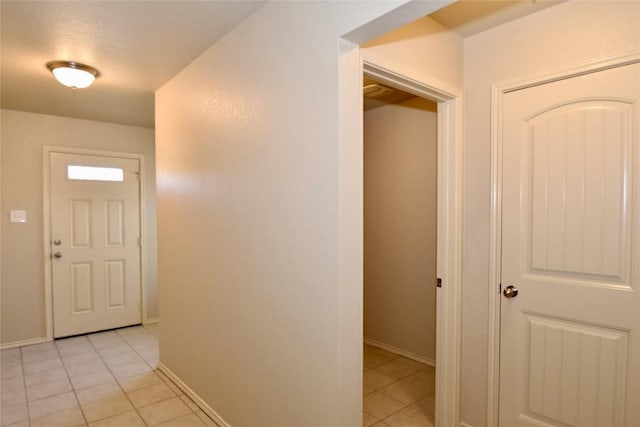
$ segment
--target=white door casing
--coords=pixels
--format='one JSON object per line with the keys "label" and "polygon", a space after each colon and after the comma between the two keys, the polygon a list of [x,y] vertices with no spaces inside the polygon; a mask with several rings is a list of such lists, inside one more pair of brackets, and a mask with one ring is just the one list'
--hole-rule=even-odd
{"label": "white door casing", "polygon": [[640,65],[636,64],[550,83],[509,93],[504,96],[502,138],[502,286],[515,285],[520,293],[514,298],[501,300],[500,367],[500,426],[640,426],[640,295],[638,290],[640,269],[640,157],[638,148],[640,85]]}
{"label": "white door casing", "polygon": [[[54,337],[67,336],[141,323],[140,200],[139,163],[137,159],[51,152],[50,157],[50,226],[53,315]],[[68,165],[115,168],[123,170],[123,182],[68,179]]]}

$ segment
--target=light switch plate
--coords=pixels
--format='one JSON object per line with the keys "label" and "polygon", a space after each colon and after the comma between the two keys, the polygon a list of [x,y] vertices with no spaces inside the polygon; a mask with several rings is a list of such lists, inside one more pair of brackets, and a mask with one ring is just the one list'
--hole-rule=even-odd
{"label": "light switch plate", "polygon": [[25,223],[26,221],[26,211],[24,210],[11,210],[10,213],[10,222],[13,223]]}

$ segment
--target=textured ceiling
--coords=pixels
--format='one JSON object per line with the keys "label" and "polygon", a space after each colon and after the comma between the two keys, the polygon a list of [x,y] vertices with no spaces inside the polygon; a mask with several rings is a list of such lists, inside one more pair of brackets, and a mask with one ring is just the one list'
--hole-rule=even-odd
{"label": "textured ceiling", "polygon": [[[148,127],[154,127],[154,91],[162,85],[258,8],[264,2],[229,1],[14,1],[2,0],[0,4],[1,67],[0,104],[2,108]],[[44,65],[50,60],[71,60],[89,64],[99,69],[102,74],[90,89],[72,90],[57,83]]]}
{"label": "textured ceiling", "polygon": [[[11,109],[147,127],[154,127],[154,92],[188,64],[264,3],[255,1],[187,0],[98,1],[94,0],[64,1],[0,0],[0,107]],[[557,3],[564,0],[462,0],[431,14],[433,18],[464,37],[469,36]],[[50,60],[71,60],[93,65],[102,73],[91,88],[73,91],[57,83],[44,65]]]}

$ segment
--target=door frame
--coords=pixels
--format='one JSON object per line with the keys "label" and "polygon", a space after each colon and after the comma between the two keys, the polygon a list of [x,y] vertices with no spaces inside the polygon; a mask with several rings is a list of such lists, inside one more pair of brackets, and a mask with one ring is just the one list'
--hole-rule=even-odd
{"label": "door frame", "polygon": [[462,143],[463,127],[463,110],[462,91],[427,75],[373,55],[361,50],[362,74],[381,82],[437,103],[437,277],[442,280],[442,287],[437,288],[436,299],[436,380],[435,426],[451,426],[459,424],[461,313],[462,255],[463,167],[463,147]]}
{"label": "door frame", "polygon": [[500,345],[501,297],[500,285],[501,279],[501,262],[502,240],[501,226],[502,222],[502,149],[503,145],[502,132],[502,123],[504,96],[511,92],[562,80],[633,64],[640,63],[640,51],[634,51],[598,59],[540,74],[536,74],[498,83],[492,85],[491,97],[491,186],[489,276],[488,284],[489,300],[488,355],[487,427],[499,427]]}
{"label": "door frame", "polygon": [[78,148],[74,147],[51,146],[45,145],[43,149],[43,231],[44,279],[45,313],[46,341],[53,341],[53,309],[52,286],[52,260],[50,255],[51,249],[51,216],[50,201],[51,197],[50,158],[50,153],[73,154],[123,158],[137,160],[139,164],[141,182],[139,196],[140,207],[139,214],[141,240],[140,251],[141,320],[143,324],[147,322],[147,297],[146,244],[144,237],[146,233],[144,220],[145,212],[144,202],[145,198],[144,183],[145,169],[144,154]]}

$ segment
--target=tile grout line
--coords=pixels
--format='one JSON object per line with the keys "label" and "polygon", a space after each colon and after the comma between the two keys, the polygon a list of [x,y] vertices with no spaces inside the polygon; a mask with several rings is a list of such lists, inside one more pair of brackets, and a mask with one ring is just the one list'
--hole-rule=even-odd
{"label": "tile grout line", "polygon": [[[117,335],[130,347],[135,354],[139,356],[144,363],[150,368],[153,373],[157,375],[154,368],[149,364],[146,360],[129,342],[126,337],[121,335],[119,331],[116,331]],[[143,420],[143,422],[146,426],[150,426],[142,416],[138,409],[133,403],[125,391],[125,394],[131,403],[139,417]],[[147,405],[140,408],[146,407],[159,402],[155,402]],[[116,380],[121,388],[122,387],[117,379]],[[162,377],[159,377],[161,380],[162,382]],[[110,367],[107,368],[111,371]],[[164,385],[164,380],[163,383]],[[149,387],[144,387],[147,388]],[[124,388],[123,391],[124,393]]]}
{"label": "tile grout line", "polygon": [[[123,388],[118,378],[116,377],[111,368],[105,361],[100,353],[93,343],[88,337],[87,334],[87,339],[98,355],[100,359],[105,366],[124,395],[131,405],[138,416],[142,421],[145,426],[149,426],[145,420],[139,412],[138,409],[131,400],[127,393]],[[132,349],[135,353],[139,355],[131,345],[115,330],[116,335],[122,339],[124,343]],[[112,416],[122,415],[121,414],[117,414]],[[105,419],[112,418],[110,417],[106,417]],[[95,422],[100,421],[99,419]]]}
{"label": "tile grout line", "polygon": [[[85,422],[85,426],[88,426],[88,421],[80,404],[79,399],[76,393],[76,391],[71,382],[71,377],[64,362],[63,357],[56,343],[55,338],[52,342],[60,359],[60,361],[65,372],[68,381],[80,410],[80,412]],[[59,393],[62,394],[64,393]]]}
{"label": "tile grout line", "polygon": [[[140,356],[143,361],[151,368],[152,372],[159,376],[159,377],[163,382],[163,384],[167,384],[169,382],[176,387],[182,392],[182,390],[165,375],[160,376],[156,371],[158,369],[150,365],[148,361],[131,345],[129,343],[125,337],[118,333],[119,336],[132,348],[134,352]],[[190,413],[195,414],[195,411],[194,411],[187,405],[182,400],[179,395],[176,394],[175,397],[179,398],[185,406],[189,409]],[[162,422],[164,423],[175,420],[185,415],[181,415],[164,421]],[[152,334],[145,328],[146,333],[150,335],[157,341],[158,341],[158,347],[159,345],[159,339]],[[194,403],[195,406],[198,407],[198,410],[202,410],[198,405]],[[175,394],[174,390],[170,388],[173,393]],[[144,328],[144,325],[141,326]],[[153,403],[157,403],[159,402],[155,402]],[[151,405],[146,405],[149,406]]]}
{"label": "tile grout line", "polygon": [[31,417],[29,401],[28,399],[27,392],[26,378],[24,366],[24,361],[22,351],[22,347],[19,348],[20,362],[20,366],[22,373],[23,391],[25,400],[25,404],[27,408],[27,422],[29,426],[30,427],[31,425]]}
{"label": "tile grout line", "polygon": [[[421,368],[414,372],[400,378],[397,378],[392,382],[380,388],[376,389],[371,389],[373,390],[371,394],[379,392],[384,396],[389,399],[404,405],[403,407],[381,419],[367,412],[363,408],[363,412],[379,420],[376,423],[372,424],[372,427],[381,422],[386,422],[386,420],[418,402],[420,399],[424,398],[424,396],[420,398],[409,404],[405,404],[381,392],[381,390],[390,386],[404,381],[405,383],[412,384],[404,380],[407,378],[428,367],[428,365],[418,362],[425,366],[424,368]],[[376,369],[379,367],[400,359],[403,357],[395,355],[397,356],[376,366],[371,366],[367,367],[371,370],[375,370],[383,374],[390,375]]]}
{"label": "tile grout line", "polygon": [[[385,420],[403,410],[410,406],[415,402],[408,404],[406,404],[384,394],[384,393],[380,393],[384,396],[389,399],[393,401],[401,404],[405,406],[392,413],[383,418],[378,419],[379,422]],[[398,380],[383,387],[384,388],[388,387],[388,386],[396,383],[402,381],[400,378],[399,380]],[[369,415],[375,417],[373,418],[378,418],[375,416],[367,412],[366,412],[363,407],[363,412],[367,413]],[[383,389],[376,389],[378,390],[374,390],[371,394],[378,392]],[[375,424],[371,425],[374,426]]]}
{"label": "tile grout line", "polygon": [[[191,402],[197,407],[199,411],[203,412],[204,415],[215,424],[215,421],[211,420],[205,412],[190,398],[167,376],[161,371],[156,367],[151,366],[147,360],[135,349],[135,347],[131,346],[135,352],[139,355],[152,370],[157,375],[160,377],[164,384],[170,384],[172,385],[182,392],[182,395],[176,395],[188,408],[193,415],[194,413],[197,417],[196,411],[194,411],[187,405],[182,400],[181,396],[183,396]],[[141,325],[145,332],[153,337],[158,343],[158,357],[159,355],[159,337],[154,334],[148,329],[143,325]],[[124,340],[128,343],[127,338],[119,334]],[[178,417],[170,420],[166,420],[166,422],[180,418]],[[200,420],[204,424],[205,423]]]}
{"label": "tile grout line", "polygon": [[[173,397],[156,402],[137,408],[134,404],[109,365],[90,337],[101,332],[81,335],[83,340],[96,355],[127,400],[131,405],[136,414],[145,426],[149,426],[149,424],[142,416],[139,409],[177,398],[187,408],[188,412],[162,421],[162,423],[170,422],[185,416],[195,415],[200,423],[204,426],[205,423],[198,414],[202,409],[186,395],[173,381],[152,365],[134,345],[136,334],[129,336],[120,333],[120,330],[115,330],[114,333],[130,350],[139,357],[150,370],[150,372],[160,378],[162,384],[166,385],[171,390]],[[70,373],[64,361],[62,350],[54,340],[51,344],[55,350],[56,355],[61,364],[67,380],[70,386],[86,427],[90,424],[84,409],[79,400],[76,389],[72,382]],[[18,351],[20,370],[21,368],[23,392],[26,407],[27,423],[30,427],[32,426],[31,417],[31,411],[27,394],[27,390],[25,370],[25,361],[23,351],[23,346]],[[148,336],[154,340],[157,347],[159,345],[159,339],[141,324],[140,326],[143,332],[140,335],[143,342]],[[112,418],[123,414],[130,411],[125,411],[124,413],[111,415],[107,417],[92,422],[98,422]],[[56,411],[41,415],[44,417],[49,415],[66,411],[67,409]],[[58,396],[68,392],[61,392],[44,398]],[[110,344],[100,349],[106,349],[114,346]],[[67,356],[72,356],[77,353],[72,353]],[[90,386],[91,387],[103,384],[103,383]],[[136,373],[125,378],[137,375]],[[46,348],[42,351],[49,351]],[[205,412],[206,419],[209,419]],[[151,348],[153,351],[153,342]],[[82,354],[82,351],[76,354]],[[153,355],[153,352],[147,354]],[[141,390],[149,387],[143,387]],[[188,404],[189,401],[192,405]]]}
{"label": "tile grout line", "polygon": [[[149,364],[149,363],[129,342],[125,336],[121,335],[119,331],[116,331],[117,335],[132,349],[134,353],[139,356],[146,365],[153,371],[155,371],[155,368]],[[158,341],[160,341],[147,331],[146,333],[147,333],[153,337],[156,341]],[[159,342],[158,343],[158,349],[159,347]]]}
{"label": "tile grout line", "polygon": [[[143,355],[139,353],[133,345],[129,341],[126,336],[121,335],[119,330],[115,331],[116,333],[125,343],[128,346],[132,349],[151,370],[151,372],[158,376],[161,380],[163,384],[167,385],[167,381],[163,377],[158,375],[155,368],[145,359]],[[145,425],[149,426],[138,410],[139,408],[136,407],[131,400],[120,384],[116,377],[116,381],[125,394],[125,395],[132,405],[137,413],[143,421]],[[180,398],[180,396],[176,394],[174,390],[170,388],[171,392],[174,393],[174,397],[157,402],[154,402],[141,408],[147,407],[152,405],[158,403],[176,398]],[[183,416],[185,414],[169,419],[163,421],[162,423],[170,422]],[[145,329],[145,333],[153,337],[157,342],[158,339]],[[189,406],[185,404],[191,413],[195,413]],[[115,376],[111,370],[111,369],[107,364],[107,367],[114,377],[115,379]],[[102,358],[100,354],[98,355]],[[145,327],[141,325],[143,328]]]}

